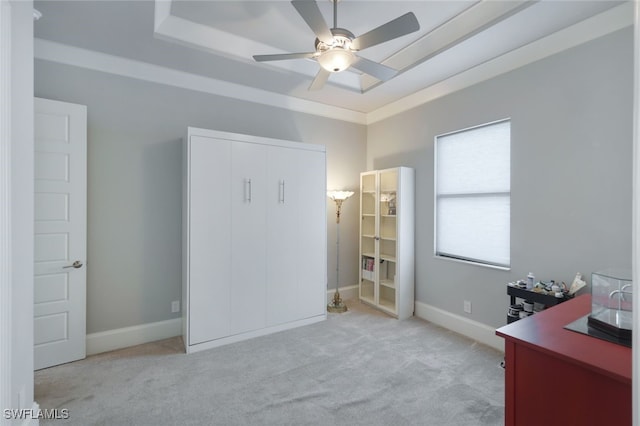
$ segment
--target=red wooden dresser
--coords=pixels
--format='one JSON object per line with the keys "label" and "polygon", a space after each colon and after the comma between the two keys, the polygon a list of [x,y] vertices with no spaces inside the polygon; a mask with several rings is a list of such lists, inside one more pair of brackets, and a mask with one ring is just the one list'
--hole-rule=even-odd
{"label": "red wooden dresser", "polygon": [[505,339],[505,424],[521,426],[579,425],[583,426],[618,425],[631,425],[632,413],[631,379],[632,375],[632,352],[630,348],[566,329],[563,327],[591,312],[591,295],[583,295],[554,307],[500,328],[495,333]]}

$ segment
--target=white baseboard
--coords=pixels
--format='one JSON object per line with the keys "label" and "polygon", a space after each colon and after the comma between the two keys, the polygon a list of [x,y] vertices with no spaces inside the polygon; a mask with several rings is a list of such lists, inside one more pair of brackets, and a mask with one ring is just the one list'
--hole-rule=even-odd
{"label": "white baseboard", "polygon": [[[358,285],[354,285],[350,286],[344,286],[339,288],[340,295],[343,300],[349,300],[358,299],[359,296],[358,291]],[[327,290],[327,303],[331,302],[335,292],[335,288]]]}
{"label": "white baseboard", "polygon": [[86,336],[86,349],[87,355],[91,355],[146,343],[182,335],[182,318],[174,319],[111,330],[90,334]]}
{"label": "white baseboard", "polygon": [[[87,356],[173,337],[182,335],[182,318],[175,319],[89,334],[86,339]],[[504,340],[495,335],[495,329],[486,325],[421,302],[415,302],[415,312],[416,316],[451,330],[501,351],[504,351]],[[358,296],[358,285],[341,287],[339,290],[343,300],[356,300]],[[330,301],[336,289],[329,289],[327,293],[327,300]]]}
{"label": "white baseboard", "polygon": [[415,316],[423,319],[468,337],[479,342],[504,352],[504,339],[495,335],[495,329],[489,326],[449,312],[421,302],[415,302]]}

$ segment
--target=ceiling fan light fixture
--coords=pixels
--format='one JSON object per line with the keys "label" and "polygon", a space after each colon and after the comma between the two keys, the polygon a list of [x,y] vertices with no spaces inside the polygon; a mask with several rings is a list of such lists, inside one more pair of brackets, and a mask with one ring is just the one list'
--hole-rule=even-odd
{"label": "ceiling fan light fixture", "polygon": [[355,60],[355,56],[352,52],[341,47],[334,47],[321,53],[317,59],[322,68],[330,72],[340,72],[345,70],[351,66]]}
{"label": "ceiling fan light fixture", "polygon": [[317,90],[323,87],[331,73],[337,73],[352,67],[381,81],[386,81],[397,75],[399,71],[377,62],[369,60],[354,53],[417,31],[421,28],[415,16],[411,11],[405,14],[356,37],[349,30],[338,27],[337,18],[337,3],[341,0],[330,0],[333,4],[333,26],[329,28],[316,0],[292,0],[291,3],[308,26],[316,35],[314,52],[265,55],[253,55],[254,60],[258,62],[294,59],[315,59],[321,67],[308,90]]}

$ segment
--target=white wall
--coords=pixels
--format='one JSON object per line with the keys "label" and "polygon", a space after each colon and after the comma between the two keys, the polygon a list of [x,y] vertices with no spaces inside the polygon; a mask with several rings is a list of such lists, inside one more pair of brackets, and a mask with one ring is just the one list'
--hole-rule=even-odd
{"label": "white wall", "polygon": [[[640,307],[640,293],[639,289],[640,277],[640,3],[635,1],[634,20],[634,47],[633,51],[634,57],[634,102],[633,117],[634,127],[633,150],[633,255],[633,279],[634,285],[633,306]],[[637,332],[640,328],[640,314],[638,309],[633,309],[633,326],[636,331],[633,335],[632,369],[633,373],[632,386],[633,425],[640,425],[640,414],[639,410],[640,404],[640,354],[639,350],[640,340]]]}

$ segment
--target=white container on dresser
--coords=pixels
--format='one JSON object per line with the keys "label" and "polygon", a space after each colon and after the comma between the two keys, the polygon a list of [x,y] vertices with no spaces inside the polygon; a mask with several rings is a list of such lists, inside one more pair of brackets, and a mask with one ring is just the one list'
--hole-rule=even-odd
{"label": "white container on dresser", "polygon": [[414,314],[414,210],[415,174],[413,168],[399,167],[395,168],[361,173],[360,198],[360,264],[359,296],[361,301],[400,319],[406,319]]}
{"label": "white container on dresser", "polygon": [[316,322],[326,319],[326,234],[326,154],[323,146],[208,130],[189,127],[184,147],[183,220],[183,340],[188,353]]}

